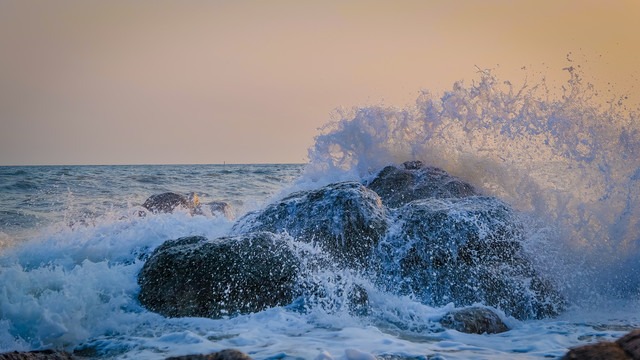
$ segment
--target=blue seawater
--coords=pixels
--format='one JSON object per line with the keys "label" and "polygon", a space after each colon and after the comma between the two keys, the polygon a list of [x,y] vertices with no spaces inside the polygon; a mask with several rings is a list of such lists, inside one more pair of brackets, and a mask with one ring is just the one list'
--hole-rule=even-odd
{"label": "blue seawater", "polygon": [[[64,349],[92,359],[163,359],[169,356],[212,352],[234,347],[257,359],[538,359],[559,358],[572,346],[617,338],[640,324],[640,115],[614,103],[604,107],[594,105],[590,88],[571,70],[566,94],[558,99],[550,98],[541,85],[517,90],[487,73],[470,85],[458,84],[440,97],[423,92],[415,103],[403,109],[374,105],[343,112],[319,134],[309,152],[309,164],[274,165],[53,166],[0,166],[0,352],[49,348]],[[521,213],[526,227],[526,249],[540,272],[557,280],[568,300],[568,309],[556,318],[521,321],[501,314],[511,331],[489,335],[466,334],[443,328],[438,322],[456,303],[431,308],[410,296],[392,295],[358,278],[366,289],[372,313],[358,316],[341,307],[319,306],[301,310],[295,306],[276,307],[256,313],[216,319],[198,318],[167,318],[142,308],[137,299],[140,288],[136,280],[146,255],[167,240],[196,234],[212,239],[230,234],[235,220],[211,213],[192,215],[188,211],[140,216],[141,205],[149,195],[170,191],[197,194],[201,202],[226,201],[234,207],[236,219],[296,190],[312,189],[341,180],[367,181],[385,164],[416,160],[441,168],[472,183],[485,194],[507,202]],[[328,288],[350,282],[350,273],[340,270],[318,274],[317,282]]]}

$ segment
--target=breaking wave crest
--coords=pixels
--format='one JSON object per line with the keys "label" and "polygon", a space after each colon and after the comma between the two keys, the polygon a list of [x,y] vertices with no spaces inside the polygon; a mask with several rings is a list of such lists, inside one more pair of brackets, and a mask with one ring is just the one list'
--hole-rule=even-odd
{"label": "breaking wave crest", "polygon": [[628,110],[623,96],[602,102],[595,88],[584,80],[579,68],[567,67],[568,79],[559,95],[553,95],[544,81],[516,88],[508,81],[502,81],[490,71],[479,71],[479,78],[468,85],[457,81],[451,90],[438,97],[424,90],[413,105],[402,108],[379,105],[337,111],[337,120],[325,126],[309,151],[310,163],[306,170],[306,177],[322,182],[327,173],[333,178],[365,178],[386,164],[417,160],[439,167],[471,182],[485,193],[504,199],[529,217],[532,252],[538,252],[538,261],[545,263],[550,272],[560,272],[568,287],[575,285],[590,292],[636,296],[639,290],[640,196],[640,118],[637,110]]}

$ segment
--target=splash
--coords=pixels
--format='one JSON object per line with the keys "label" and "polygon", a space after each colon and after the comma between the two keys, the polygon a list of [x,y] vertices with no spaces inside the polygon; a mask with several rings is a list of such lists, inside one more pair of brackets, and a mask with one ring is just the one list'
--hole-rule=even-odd
{"label": "splash", "polygon": [[[543,79],[533,86],[526,84],[517,89],[508,81],[502,81],[490,71],[479,71],[477,80],[468,85],[458,82],[440,97],[423,90],[414,105],[403,108],[372,106],[337,111],[338,119],[324,127],[309,152],[310,163],[306,170],[307,177],[320,181],[329,174],[334,178],[362,178],[390,163],[398,163],[409,160],[421,160],[470,181],[485,193],[505,200],[529,216],[531,224],[530,237],[537,239],[531,251],[545,251],[537,257],[551,269],[559,261],[582,264],[580,268],[573,268],[564,280],[570,282],[579,276],[592,279],[597,272],[598,286],[620,293],[637,295],[639,288],[638,269],[640,234],[640,120],[638,111],[627,109],[623,96],[602,101],[593,85],[583,80],[583,75],[578,67],[566,67],[568,78],[559,95],[553,95]],[[561,253],[561,258],[551,257],[551,253]]]}

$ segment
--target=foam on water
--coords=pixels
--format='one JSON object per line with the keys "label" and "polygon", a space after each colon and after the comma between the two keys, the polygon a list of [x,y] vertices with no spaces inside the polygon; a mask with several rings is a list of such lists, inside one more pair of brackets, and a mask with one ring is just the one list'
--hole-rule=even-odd
{"label": "foam on water", "polygon": [[137,274],[143,264],[142,257],[166,240],[186,235],[201,235],[214,238],[224,235],[232,224],[224,218],[191,217],[186,211],[143,218],[125,218],[117,220],[107,217],[93,225],[63,229],[51,227],[38,238],[4,250],[0,263],[0,281],[4,285],[0,293],[0,314],[6,327],[2,340],[15,338],[16,343],[3,345],[3,350],[48,347],[74,347],[86,339],[104,334],[128,332],[147,316],[137,301]]}

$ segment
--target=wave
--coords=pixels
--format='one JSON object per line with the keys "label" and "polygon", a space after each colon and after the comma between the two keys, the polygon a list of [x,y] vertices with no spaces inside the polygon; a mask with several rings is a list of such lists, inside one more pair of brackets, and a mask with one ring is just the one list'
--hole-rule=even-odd
{"label": "wave", "polygon": [[[501,198],[529,216],[530,251],[539,252],[538,262],[545,263],[550,272],[564,272],[564,281],[592,291],[636,296],[639,290],[640,188],[640,120],[638,112],[627,108],[623,96],[602,102],[596,90],[575,67],[567,67],[568,79],[559,95],[553,95],[544,81],[516,88],[508,81],[502,81],[490,71],[479,71],[478,79],[469,85],[458,81],[451,89],[438,97],[424,90],[414,104],[401,108],[378,105],[336,111],[337,119],[323,127],[310,151],[305,177],[316,182],[367,178],[387,164],[419,159],[471,182],[486,194]],[[572,265],[568,269],[559,267],[558,262]]]}

